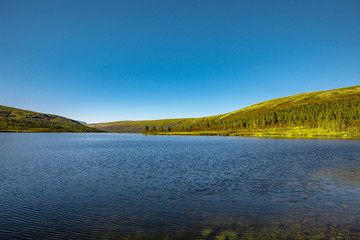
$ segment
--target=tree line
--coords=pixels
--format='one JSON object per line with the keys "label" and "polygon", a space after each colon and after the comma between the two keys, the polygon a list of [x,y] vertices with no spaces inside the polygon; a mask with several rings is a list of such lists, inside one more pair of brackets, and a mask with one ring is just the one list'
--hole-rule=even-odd
{"label": "tree line", "polygon": [[0,118],[0,131],[28,131],[51,132],[94,132],[101,131],[96,129],[85,126],[80,124],[76,125],[71,125],[48,122],[19,120],[17,119]]}
{"label": "tree line", "polygon": [[253,130],[261,128],[282,128],[298,126],[302,126],[308,128],[317,128],[330,129],[334,131],[351,131],[355,134],[360,134],[360,99],[357,95],[350,98],[343,99],[327,102],[318,102],[296,106],[290,106],[284,109],[272,110],[265,112],[255,112],[250,116],[239,116],[235,119],[207,118],[187,124],[167,128],[152,126],[145,126],[144,133],[171,132],[182,132],[205,131],[222,131]]}

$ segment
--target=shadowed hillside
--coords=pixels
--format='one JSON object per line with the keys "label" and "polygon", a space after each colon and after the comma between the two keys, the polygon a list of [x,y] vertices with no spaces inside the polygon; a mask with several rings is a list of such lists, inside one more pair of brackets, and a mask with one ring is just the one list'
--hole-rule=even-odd
{"label": "shadowed hillside", "polygon": [[248,107],[225,114],[215,116],[200,118],[157,120],[149,121],[125,121],[88,125],[105,131],[122,132],[143,132],[146,134],[170,134],[199,135],[224,135],[243,136],[276,137],[347,138],[360,138],[360,86],[350,87],[326,91],[322,91],[299,94],[287,97],[275,99],[252,105]]}
{"label": "shadowed hillside", "polygon": [[39,113],[31,111],[23,110],[15,108],[3,106],[0,105],[0,131],[30,132],[96,132],[101,131],[84,125],[77,121],[55,115]]}

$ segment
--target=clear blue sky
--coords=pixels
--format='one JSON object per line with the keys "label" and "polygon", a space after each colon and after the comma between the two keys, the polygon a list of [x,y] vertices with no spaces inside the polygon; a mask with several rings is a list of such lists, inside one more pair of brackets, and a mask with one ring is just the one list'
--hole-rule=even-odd
{"label": "clear blue sky", "polygon": [[188,0],[136,0],[96,1],[56,0],[32,1],[2,0],[0,6],[0,105],[4,105],[60,115],[90,123],[123,120],[155,119],[185,117],[198,117],[229,112],[258,102],[303,92],[332,89],[360,84],[360,1],[356,0],[286,0],[282,1]]}

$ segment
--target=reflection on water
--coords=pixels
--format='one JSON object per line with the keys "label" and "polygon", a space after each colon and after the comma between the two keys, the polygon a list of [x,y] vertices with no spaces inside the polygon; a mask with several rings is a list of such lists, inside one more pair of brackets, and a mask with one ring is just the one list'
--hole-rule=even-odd
{"label": "reflection on water", "polygon": [[296,140],[219,137],[152,136],[114,134],[42,134],[0,133],[0,213],[0,239],[203,239],[360,239],[360,184],[360,142],[339,140]]}

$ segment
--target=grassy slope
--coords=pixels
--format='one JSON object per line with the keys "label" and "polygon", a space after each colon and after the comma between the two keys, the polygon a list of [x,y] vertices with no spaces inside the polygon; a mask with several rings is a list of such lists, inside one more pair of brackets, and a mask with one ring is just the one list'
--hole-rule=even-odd
{"label": "grassy slope", "polygon": [[99,130],[81,124],[74,120],[54,115],[41,113],[19,109],[0,105],[0,131],[28,132],[95,132]]}
{"label": "grassy slope", "polygon": [[169,127],[173,128],[201,121],[204,119],[215,119],[222,115],[209,117],[199,118],[193,118],[171,119],[154,120],[132,121],[121,121],[105,123],[88,124],[88,126],[96,128],[104,131],[115,132],[129,132],[138,133],[143,131],[146,126],[155,126],[158,128],[164,127],[162,128],[166,129]]}
{"label": "grassy slope", "polygon": [[252,105],[223,115],[219,119],[230,120],[240,118],[248,117],[272,111],[286,109],[290,107],[316,103],[323,103],[332,102],[354,96],[360,96],[360,85],[358,86],[350,87],[331,90],[325,91],[321,91],[305,93],[290,96],[271,100]]}
{"label": "grassy slope", "polygon": [[[166,129],[170,126],[171,128],[176,129],[174,132],[158,132],[155,134],[167,134],[206,135],[228,135],[243,136],[276,137],[299,137],[344,138],[359,138],[359,133],[349,135],[348,132],[333,128],[317,128],[306,127],[294,124],[285,126],[269,126],[265,128],[247,129],[237,129],[236,131],[206,130],[198,131],[180,130],[182,126],[189,126],[189,125],[203,122],[207,120],[224,121],[232,121],[259,116],[272,112],[277,112],[303,106],[311,106],[314,104],[321,104],[325,105],[348,99],[358,99],[360,96],[360,86],[350,87],[326,91],[322,91],[299,94],[263,102],[235,111],[225,114],[202,118],[172,119],[145,121],[123,121],[88,125],[105,131],[120,132],[141,132],[146,125],[151,126],[162,127]],[[347,112],[345,108],[341,111]],[[360,118],[355,120],[359,122]]]}

